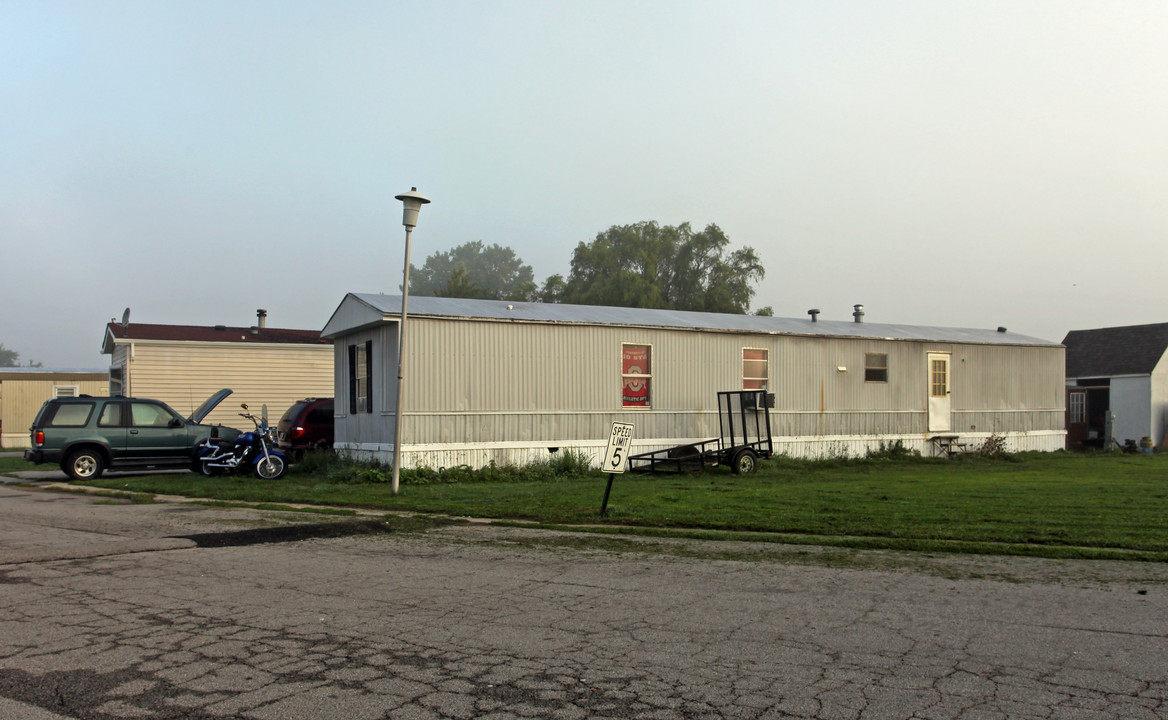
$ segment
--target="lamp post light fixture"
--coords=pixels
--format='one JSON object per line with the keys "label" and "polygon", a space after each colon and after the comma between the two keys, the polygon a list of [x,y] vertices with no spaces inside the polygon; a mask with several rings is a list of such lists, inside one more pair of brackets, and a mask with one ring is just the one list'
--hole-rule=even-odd
{"label": "lamp post light fixture", "polygon": [[393,464],[392,495],[398,494],[401,461],[403,402],[404,352],[404,341],[407,312],[409,284],[411,234],[413,229],[417,224],[419,211],[422,205],[430,203],[429,199],[417,193],[417,187],[412,187],[410,192],[397,195],[395,199],[403,202],[403,224],[406,230],[405,254],[402,292],[401,313],[398,331],[398,348],[397,391],[395,421],[395,446]]}

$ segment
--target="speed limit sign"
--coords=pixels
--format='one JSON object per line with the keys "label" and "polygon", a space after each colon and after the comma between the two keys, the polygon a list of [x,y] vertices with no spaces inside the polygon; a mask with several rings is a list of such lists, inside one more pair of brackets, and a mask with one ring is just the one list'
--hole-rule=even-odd
{"label": "speed limit sign", "polygon": [[604,472],[615,473],[624,473],[626,461],[632,438],[633,423],[613,422],[605,455],[601,468]]}

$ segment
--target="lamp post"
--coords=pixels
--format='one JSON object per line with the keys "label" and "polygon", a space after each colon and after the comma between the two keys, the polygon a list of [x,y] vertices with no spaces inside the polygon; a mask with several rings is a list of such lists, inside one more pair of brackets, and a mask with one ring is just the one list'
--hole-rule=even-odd
{"label": "lamp post", "polygon": [[401,313],[398,331],[398,349],[397,390],[395,422],[395,444],[392,481],[392,495],[398,494],[401,462],[403,402],[404,352],[404,341],[407,312],[409,285],[411,233],[417,222],[419,211],[422,205],[429,203],[429,199],[417,193],[417,187],[412,187],[410,192],[394,196],[403,203],[403,224],[406,230],[405,255],[403,277]]}

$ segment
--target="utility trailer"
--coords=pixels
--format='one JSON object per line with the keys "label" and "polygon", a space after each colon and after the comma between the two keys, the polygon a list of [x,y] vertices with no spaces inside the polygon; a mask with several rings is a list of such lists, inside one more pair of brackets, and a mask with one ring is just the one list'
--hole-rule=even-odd
{"label": "utility trailer", "polygon": [[734,473],[747,474],[755,471],[758,458],[770,458],[773,454],[769,409],[774,407],[774,395],[760,390],[718,391],[720,437],[707,440],[629,456],[628,467],[633,472],[702,472],[705,468],[728,464]]}

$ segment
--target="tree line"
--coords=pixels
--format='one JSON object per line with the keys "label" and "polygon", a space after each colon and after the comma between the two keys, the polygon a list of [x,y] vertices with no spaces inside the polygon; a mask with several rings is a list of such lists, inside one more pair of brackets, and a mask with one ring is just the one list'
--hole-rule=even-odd
{"label": "tree line", "polygon": [[[0,367],[22,367],[19,360],[20,354],[16,351],[7,348],[0,342]],[[43,363],[39,362],[34,362],[30,360],[27,366],[37,368],[43,367]]]}
{"label": "tree line", "polygon": [[[537,285],[531,266],[524,264],[511,248],[476,241],[430,255],[420,269],[411,265],[411,293],[431,296],[666,309],[747,314],[755,291],[754,285],[765,277],[765,270],[752,247],[729,250],[729,239],[715,223],[698,232],[687,223],[671,227],[647,221],[608,228],[589,243],[580,242],[573,252],[568,276],[553,274]],[[771,307],[757,309],[754,314],[771,315]]]}

